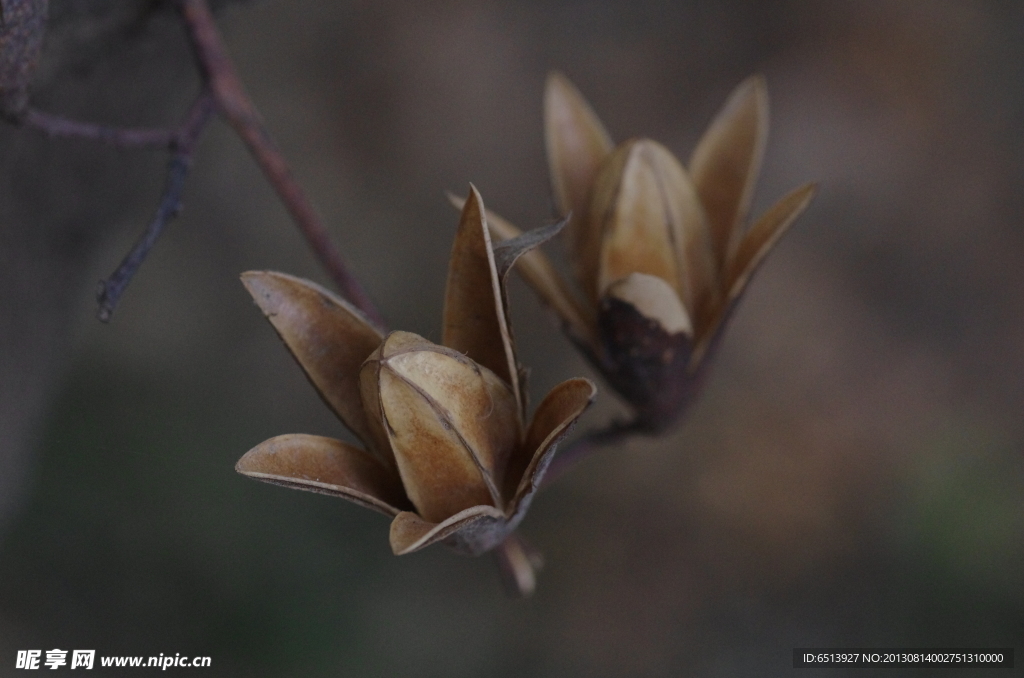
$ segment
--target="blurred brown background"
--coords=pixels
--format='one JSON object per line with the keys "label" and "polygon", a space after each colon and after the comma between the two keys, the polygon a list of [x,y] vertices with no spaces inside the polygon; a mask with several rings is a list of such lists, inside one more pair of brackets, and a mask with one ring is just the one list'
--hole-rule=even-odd
{"label": "blurred brown background", "polygon": [[[795,646],[1012,646],[1024,652],[1024,195],[1024,4],[973,0],[723,2],[592,1],[334,2],[266,0],[224,7],[219,21],[253,97],[351,264],[393,326],[438,339],[446,259],[457,216],[442,196],[474,182],[490,206],[525,227],[545,224],[551,212],[539,111],[546,71],[561,69],[584,91],[617,140],[640,134],[660,140],[684,159],[731,89],[753,71],[768,76],[773,120],[757,209],[806,179],[821,182],[819,197],[769,259],[735,318],[703,397],[676,434],[596,454],[538,499],[522,529],[548,556],[535,598],[508,600],[489,559],[463,559],[437,547],[401,559],[389,554],[386,519],[343,502],[255,483],[233,473],[235,459],[266,437],[289,431],[343,435],[236,279],[247,268],[273,268],[325,281],[311,255],[239,141],[219,122],[208,129],[186,189],[185,210],[144,265],[109,327],[95,321],[94,284],[115,267],[157,205],[165,155],[43,139],[29,131],[0,128],[0,665],[7,676],[18,649],[92,648],[102,655],[209,654],[216,676],[789,676]],[[52,0],[53,23],[34,95],[38,107],[91,120],[136,125],[175,121],[199,86],[175,13],[134,2]],[[522,361],[532,368],[534,401],[557,381],[589,372],[524,286],[516,282],[513,301]],[[621,412],[606,389],[583,423],[594,427]]]}

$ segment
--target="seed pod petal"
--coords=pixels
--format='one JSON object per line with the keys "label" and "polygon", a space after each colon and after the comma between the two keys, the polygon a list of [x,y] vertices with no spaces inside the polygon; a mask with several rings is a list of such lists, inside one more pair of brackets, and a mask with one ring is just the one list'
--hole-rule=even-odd
{"label": "seed pod petal", "polygon": [[391,442],[385,429],[384,417],[380,399],[379,386],[380,360],[380,348],[366,359],[359,369],[359,378],[360,392],[366,418],[368,431],[374,442],[374,447],[387,462],[397,470],[397,463],[391,446]]}
{"label": "seed pod petal", "polygon": [[251,478],[278,485],[341,497],[368,508],[393,516],[411,507],[396,472],[388,468],[363,450],[334,439],[318,436],[299,434],[289,434],[272,438],[251,449],[236,464],[236,471]]}
{"label": "seed pod petal", "polygon": [[699,141],[690,158],[690,172],[711,226],[711,240],[719,270],[723,268],[737,230],[747,217],[768,136],[768,88],[762,76],[754,75],[739,84]]}
{"label": "seed pod petal", "polygon": [[602,233],[594,227],[588,214],[598,173],[612,151],[613,144],[602,124],[580,92],[561,74],[553,73],[548,76],[544,100],[544,124],[547,155],[556,206],[561,216],[571,218],[566,231],[568,249],[575,276],[582,283],[593,304],[596,297],[594,287]]}
{"label": "seed pod petal", "polygon": [[[432,522],[439,522],[467,508],[478,505],[500,505],[500,498],[490,474],[480,459],[490,454],[498,455],[502,452],[473,450],[455,421],[499,410],[490,399],[479,398],[481,377],[477,374],[466,380],[462,370],[453,378],[449,373],[457,362],[447,355],[433,351],[412,348],[402,351],[390,351],[387,346],[395,341],[410,344],[417,341],[432,347],[428,342],[410,333],[395,332],[385,340],[377,373],[379,400],[384,424],[405,490],[421,517]],[[453,413],[434,399],[427,390],[445,390],[422,384],[406,375],[421,375],[431,373],[429,381],[460,381],[478,396],[475,413]]]}
{"label": "seed pod petal", "polygon": [[740,242],[729,263],[728,274],[724,282],[726,297],[716,310],[698,340],[693,352],[692,361],[696,365],[704,361],[714,345],[752,277],[769,252],[809,204],[817,189],[816,184],[810,183],[791,191],[766,211],[755,223]]}
{"label": "seed pod petal", "polygon": [[452,426],[471,453],[485,475],[496,487],[500,487],[510,453],[522,435],[516,402],[510,388],[491,371],[476,364],[459,354],[447,351],[436,345],[431,345],[428,349],[392,354],[387,360],[387,366],[403,379],[419,389]]}
{"label": "seed pod petal", "polygon": [[[592,329],[594,322],[593,310],[581,303],[565,279],[557,270],[547,256],[538,248],[524,253],[517,262],[517,269],[527,283],[548,307],[552,309],[562,322],[564,327],[575,340],[589,346],[595,344]],[[504,218],[487,209],[486,219],[493,242],[498,243],[521,236],[523,232]],[[466,200],[448,193],[449,201],[459,210],[463,209]]]}
{"label": "seed pod petal", "polygon": [[548,160],[557,207],[563,217],[571,212],[576,215],[576,225],[570,225],[570,240],[575,243],[584,227],[581,222],[587,204],[589,191],[600,166],[612,149],[612,140],[599,119],[583,96],[563,74],[554,72],[547,77],[544,99],[544,127]]}
{"label": "seed pod petal", "polygon": [[730,301],[738,298],[752,275],[765,257],[800,214],[806,209],[817,190],[817,184],[809,183],[796,189],[782,198],[765,212],[754,224],[739,243],[735,253],[731,259],[726,280],[726,290]]}
{"label": "seed pod petal", "polygon": [[[510,465],[506,488],[511,499],[509,524],[515,527],[525,514],[534,493],[539,486],[554,454],[558,443],[567,435],[577,420],[593,401],[597,391],[596,387],[590,380],[583,378],[574,378],[561,383],[551,390],[537,408],[520,452]],[[518,477],[518,482],[512,483]]]}
{"label": "seed pod petal", "polygon": [[473,186],[464,207],[452,251],[445,297],[442,344],[464,354],[477,363],[491,370],[512,386],[518,403],[521,399],[518,369],[508,324],[500,282],[497,272],[482,199]]}
{"label": "seed pod petal", "polygon": [[715,288],[716,269],[712,257],[704,214],[694,189],[684,169],[667,149],[653,141],[642,139],[626,143],[619,147],[603,168],[598,178],[593,198],[591,216],[598,219],[603,238],[596,292],[601,297],[609,285],[635,272],[659,277],[673,287],[692,317]]}
{"label": "seed pod petal", "polygon": [[436,523],[424,519],[412,512],[402,512],[397,515],[391,525],[390,538],[391,547],[395,555],[404,555],[419,550],[439,541],[449,539],[452,547],[467,555],[480,555],[500,543],[508,533],[503,513],[494,507],[482,505],[469,508]]}
{"label": "seed pod petal", "polygon": [[359,438],[370,447],[378,447],[381,441],[371,432],[361,400],[358,378],[359,366],[382,341],[382,336],[358,309],[336,295],[316,284],[287,274],[267,271],[249,271],[241,275],[243,284],[271,323],[326,403]]}

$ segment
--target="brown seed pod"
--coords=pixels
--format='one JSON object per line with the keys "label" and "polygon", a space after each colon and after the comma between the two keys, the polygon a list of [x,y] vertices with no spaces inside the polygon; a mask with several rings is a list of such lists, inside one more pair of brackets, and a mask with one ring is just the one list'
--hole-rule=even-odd
{"label": "brown seed pod", "polygon": [[[519,272],[560,319],[567,334],[635,410],[638,427],[659,431],[674,422],[695,393],[709,355],[727,319],[759,264],[812,198],[816,187],[810,183],[786,195],[748,228],[747,216],[764,151],[768,121],[766,82],[758,75],[740,83],[697,145],[687,170],[664,146],[648,139],[629,139],[616,147],[582,94],[563,76],[554,72],[548,79],[544,98],[545,136],[555,204],[563,216],[573,215],[566,230],[567,248],[580,296],[561,277],[539,249],[524,257]],[[518,229],[493,214],[487,218],[495,238],[517,237]]]}
{"label": "brown seed pod", "polygon": [[[525,392],[508,318],[505,283],[509,269],[518,258],[558,232],[560,224],[494,245],[490,239],[482,199],[473,188],[460,218],[449,269],[441,346],[409,332],[394,332],[382,337],[356,308],[313,283],[275,272],[247,272],[242,281],[329,406],[363,443],[363,448],[328,438],[298,434],[275,437],[251,449],[235,466],[240,473],[266,482],[338,496],[393,517],[389,542],[399,556],[440,541],[464,554],[479,555],[504,543],[523,519],[558,444],[593,399],[596,388],[587,379],[571,379],[553,388],[528,421]],[[522,593],[531,591],[539,561],[516,542],[507,563],[515,569],[513,578]]]}

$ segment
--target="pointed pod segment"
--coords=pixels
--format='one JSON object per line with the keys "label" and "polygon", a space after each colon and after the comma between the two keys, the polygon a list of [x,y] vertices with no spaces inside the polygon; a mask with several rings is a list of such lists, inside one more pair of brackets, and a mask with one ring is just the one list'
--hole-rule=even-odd
{"label": "pointed pod segment", "polygon": [[585,210],[590,188],[601,164],[613,148],[612,140],[599,119],[582,95],[564,75],[553,71],[547,78],[544,99],[544,127],[549,166],[557,205],[562,216],[566,216],[571,212],[581,217]]}
{"label": "pointed pod segment", "polygon": [[315,283],[282,273],[267,271],[250,271],[242,274],[241,279],[249,293],[271,323],[326,403],[366,445],[380,449],[367,421],[360,395],[358,375],[360,365],[379,345],[383,337],[360,311],[344,300]]}
{"label": "pointed pod segment", "polygon": [[603,125],[580,92],[561,74],[556,72],[548,75],[544,99],[544,126],[548,163],[556,205],[561,216],[573,215],[567,228],[567,240],[575,275],[587,284],[587,291],[593,299],[594,293],[589,287],[593,282],[601,239],[601,234],[591,227],[588,214],[595,179],[613,149],[613,143]]}
{"label": "pointed pod segment", "polygon": [[593,382],[584,378],[574,378],[561,383],[551,390],[537,408],[527,432],[521,455],[510,464],[509,479],[519,478],[511,504],[512,521],[520,520],[528,507],[534,493],[539,487],[559,443],[570,431],[578,419],[594,400],[597,390]]}
{"label": "pointed pod segment", "polygon": [[692,360],[696,363],[704,361],[718,340],[719,336],[749,283],[768,254],[796,219],[808,206],[816,193],[817,184],[809,183],[790,192],[771,207],[759,218],[740,241],[728,263],[724,285],[725,299],[714,311],[694,350]]}
{"label": "pointed pod segment", "polygon": [[385,514],[393,516],[411,507],[396,473],[362,450],[335,439],[303,434],[289,434],[272,438],[251,449],[236,464],[236,471],[251,478],[282,486],[340,497]]}
{"label": "pointed pod segment", "polygon": [[[527,283],[541,298],[544,303],[558,316],[566,330],[575,340],[588,346],[594,343],[593,331],[594,321],[593,313],[590,307],[581,303],[569,284],[557,270],[545,253],[538,248],[526,252],[517,260],[516,267]],[[487,209],[486,220],[493,241],[499,243],[519,237],[524,233],[504,218]],[[459,210],[463,209],[466,200],[448,193],[449,201]]]}
{"label": "pointed pod segment", "polygon": [[512,386],[517,402],[521,402],[518,365],[515,356],[500,279],[496,267],[482,199],[473,186],[464,205],[452,250],[445,296],[442,344],[468,356],[472,360],[489,369]]}
{"label": "pointed pod segment", "polygon": [[689,167],[696,188],[708,216],[716,261],[723,267],[740,224],[746,220],[766,146],[768,126],[768,103],[767,86],[763,76],[757,75],[747,79],[736,88],[700,140],[691,157]]}
{"label": "pointed pod segment", "polygon": [[810,203],[817,190],[817,184],[811,183],[800,187],[787,194],[771,207],[757,220],[739,243],[731,260],[726,281],[728,297],[730,301],[738,298],[752,275],[768,253]]}

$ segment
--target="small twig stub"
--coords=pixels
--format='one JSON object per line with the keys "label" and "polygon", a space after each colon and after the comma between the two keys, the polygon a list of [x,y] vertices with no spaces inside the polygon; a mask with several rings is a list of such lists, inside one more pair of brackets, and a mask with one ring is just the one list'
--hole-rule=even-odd
{"label": "small twig stub", "polygon": [[145,231],[112,275],[100,284],[97,295],[99,306],[97,316],[103,322],[109,322],[122,294],[169,222],[180,213],[182,204],[181,200],[185,181],[191,166],[198,140],[213,110],[211,95],[204,91],[191,108],[180,128],[171,134],[174,151],[169,162],[164,190],[155,214]]}

